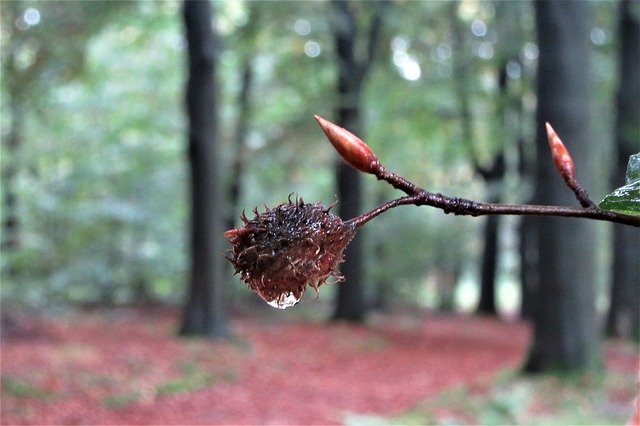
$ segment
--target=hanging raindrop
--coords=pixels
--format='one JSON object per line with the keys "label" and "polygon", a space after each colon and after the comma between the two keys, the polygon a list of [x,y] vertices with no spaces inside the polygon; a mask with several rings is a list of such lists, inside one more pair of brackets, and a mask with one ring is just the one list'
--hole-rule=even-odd
{"label": "hanging raindrop", "polygon": [[285,309],[292,306],[296,305],[300,301],[301,297],[297,298],[294,294],[290,293],[286,294],[282,294],[279,298],[269,301],[259,293],[258,293],[269,305],[275,308],[281,309]]}

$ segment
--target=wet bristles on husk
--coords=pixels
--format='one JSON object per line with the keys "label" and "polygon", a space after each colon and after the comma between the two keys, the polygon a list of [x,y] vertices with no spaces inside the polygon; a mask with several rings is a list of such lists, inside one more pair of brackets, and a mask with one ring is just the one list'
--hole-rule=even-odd
{"label": "wet bristles on husk", "polygon": [[291,200],[272,209],[266,208],[263,214],[254,209],[254,218],[250,220],[244,214],[240,217],[244,223],[243,227],[225,232],[225,236],[230,242],[232,246],[227,255],[244,282],[267,302],[278,307],[293,300],[293,305],[303,296],[307,284],[316,290],[332,276],[338,281],[343,280],[337,268],[343,259],[343,251],[355,234],[354,226],[343,221],[323,205],[306,203],[301,198],[295,201]]}

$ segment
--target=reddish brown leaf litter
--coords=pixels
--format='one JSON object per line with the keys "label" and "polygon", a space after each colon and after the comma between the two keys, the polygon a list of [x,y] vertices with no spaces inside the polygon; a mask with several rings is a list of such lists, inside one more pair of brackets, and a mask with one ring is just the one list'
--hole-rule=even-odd
{"label": "reddish brown leaf litter", "polygon": [[484,319],[452,317],[423,319],[412,323],[388,317],[369,327],[344,324],[290,323],[267,324],[258,319],[243,319],[232,322],[237,339],[224,343],[213,343],[198,339],[176,339],[177,316],[118,311],[107,313],[79,315],[68,319],[22,322],[29,332],[6,338],[2,345],[2,424],[339,424],[347,413],[397,415],[425,398],[458,384],[490,376],[501,370],[515,368],[522,362],[529,334],[527,326]]}

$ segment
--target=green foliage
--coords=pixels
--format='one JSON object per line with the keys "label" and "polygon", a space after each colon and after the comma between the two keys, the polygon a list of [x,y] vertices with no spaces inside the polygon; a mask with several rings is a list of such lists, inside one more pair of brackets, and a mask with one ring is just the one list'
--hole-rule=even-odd
{"label": "green foliage", "polygon": [[[2,163],[17,169],[11,187],[17,195],[20,247],[2,252],[2,270],[15,272],[1,287],[3,303],[23,303],[41,308],[64,303],[126,303],[151,300],[180,303],[188,268],[188,191],[183,93],[185,70],[185,46],[179,1],[104,2],[88,5],[82,2],[40,2],[23,0],[7,3],[2,16]],[[526,141],[531,134],[533,79],[536,62],[530,5],[523,3],[461,2],[457,4],[434,2],[390,3],[377,58],[365,87],[363,137],[385,165],[431,190],[474,199],[486,199],[483,183],[473,174],[472,155],[483,164],[504,148],[514,177],[516,137]],[[312,118],[315,113],[334,119],[337,68],[326,2],[214,2],[223,49],[220,53],[222,174],[229,183],[239,105],[240,71],[245,60],[251,61],[256,75],[251,97],[248,137],[242,156],[245,163],[240,204],[237,209],[223,209],[225,216],[236,220],[243,209],[282,203],[292,191],[310,202],[333,203],[335,154]],[[426,303],[425,285],[435,276],[473,275],[480,248],[475,237],[483,221],[449,217],[429,209],[405,207],[375,220],[365,230],[368,278],[388,290],[394,300]],[[472,140],[464,140],[459,99],[452,73],[456,57],[466,60],[466,94],[471,113]],[[365,177],[365,205],[370,208],[399,194]],[[607,39],[597,55],[602,76],[613,76],[613,44]],[[517,70],[508,77],[508,92],[503,100],[498,89],[499,70],[506,57],[513,59]],[[518,202],[526,198],[527,183],[509,178],[508,202]],[[28,27],[15,25],[29,7],[39,11],[41,21]],[[20,148],[11,151],[4,141],[17,123],[22,131]],[[600,7],[598,26],[613,25],[614,7]],[[453,46],[453,23],[460,24],[465,37],[460,46]],[[363,18],[357,25],[368,27],[366,3],[354,3]],[[253,297],[229,274],[232,292]],[[506,124],[496,112],[508,104],[513,116]],[[20,121],[11,115],[14,100],[20,100]],[[486,33],[471,33],[472,24],[486,25]],[[612,105],[604,97],[599,109]],[[359,43],[356,50],[362,54],[366,46]],[[381,258],[376,251],[385,246]]]}
{"label": "green foliage", "polygon": [[[232,382],[236,380],[237,376],[237,372],[232,369],[228,369],[218,375],[214,375],[208,371],[195,361],[185,361],[179,367],[180,375],[174,379],[161,382],[154,386],[150,393],[155,398],[173,394],[193,392],[206,387],[215,382]],[[144,397],[139,391],[131,390],[126,392],[113,394],[105,396],[102,400],[102,404],[106,407],[112,409],[119,409],[139,402]]]}
{"label": "green foliage", "polygon": [[[3,289],[4,296],[37,306],[63,301],[101,303],[120,303],[136,299],[161,298],[171,301],[179,301],[179,287],[185,267],[184,193],[185,167],[182,162],[184,129],[180,100],[181,90],[182,42],[181,26],[174,18],[177,4],[159,3],[137,4],[134,16],[120,17],[95,36],[90,32],[79,34],[75,46],[83,52],[82,74],[38,92],[31,92],[41,114],[29,116],[17,162],[20,168],[16,183],[20,205],[21,248],[2,260],[15,267],[16,273]],[[30,37],[64,47],[67,35],[55,30],[67,20],[57,21],[46,13],[48,6],[41,5],[42,25],[52,29],[45,32],[35,25]],[[75,11],[75,3],[56,3],[56,7]],[[49,67],[59,66],[58,57],[52,57]],[[168,279],[174,283],[166,289]]]}
{"label": "green foliage", "polygon": [[633,215],[640,215],[640,153],[630,156],[626,173],[626,185],[616,189],[611,193],[605,196],[601,202],[600,207],[605,210],[615,211],[626,214]]}
{"label": "green foliage", "polygon": [[237,380],[237,371],[232,368],[228,368],[222,371],[218,374],[214,374],[208,371],[195,362],[185,362],[180,367],[181,374],[178,378],[159,384],[155,391],[158,396],[179,393],[185,393],[197,390],[206,387],[215,382],[221,382],[230,383]]}
{"label": "green foliage", "polygon": [[206,387],[213,379],[209,376],[203,375],[205,376],[194,376],[184,377],[172,381],[168,381],[160,385],[157,390],[157,394],[160,396],[164,395],[180,393],[186,393]]}
{"label": "green foliage", "polygon": [[0,379],[0,383],[3,394],[18,398],[35,398],[41,400],[48,400],[55,396],[55,393],[31,385],[20,380],[4,375]]}
{"label": "green foliage", "polygon": [[103,398],[102,404],[107,408],[114,409],[119,409],[138,402],[141,398],[140,393],[133,391],[122,394],[116,395],[109,395]]}

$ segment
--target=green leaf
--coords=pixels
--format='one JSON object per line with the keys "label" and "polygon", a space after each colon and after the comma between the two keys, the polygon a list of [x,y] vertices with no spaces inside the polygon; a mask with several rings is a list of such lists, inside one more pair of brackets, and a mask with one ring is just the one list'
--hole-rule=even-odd
{"label": "green leaf", "polygon": [[640,153],[630,156],[626,174],[626,185],[616,189],[611,193],[605,196],[600,204],[600,208],[625,214],[634,215],[640,215]]}

